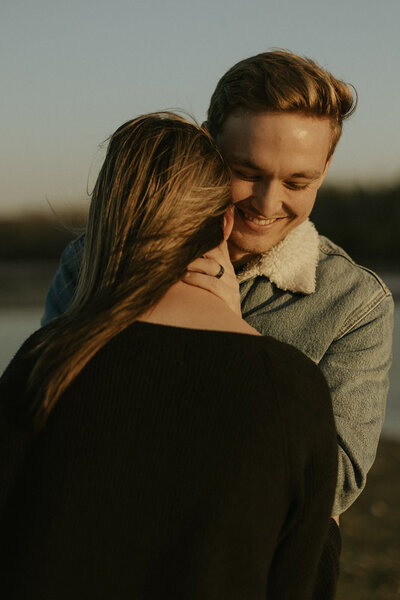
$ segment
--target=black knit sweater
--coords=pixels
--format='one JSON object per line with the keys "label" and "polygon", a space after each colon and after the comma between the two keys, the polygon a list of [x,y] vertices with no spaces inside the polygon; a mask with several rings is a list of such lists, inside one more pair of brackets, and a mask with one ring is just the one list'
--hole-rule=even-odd
{"label": "black knit sweater", "polygon": [[26,351],[35,343],[35,335],[26,342],[0,379],[0,589],[6,590],[5,598],[23,600],[155,600],[161,598],[193,600],[243,600],[332,598],[341,539],[335,524],[329,522],[336,480],[337,444],[329,393],[319,369],[299,351],[272,338],[135,323],[100,350],[59,400],[43,430],[37,435],[19,426],[14,409],[24,398],[26,381],[33,364]]}

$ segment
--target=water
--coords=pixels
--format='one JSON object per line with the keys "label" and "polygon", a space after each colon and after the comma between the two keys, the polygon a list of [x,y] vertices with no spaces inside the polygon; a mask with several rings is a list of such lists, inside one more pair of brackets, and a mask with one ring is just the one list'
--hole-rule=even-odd
{"label": "water", "polygon": [[40,320],[43,312],[42,308],[20,308],[16,309],[0,309],[0,372],[2,373],[12,357],[18,349],[23,341],[33,332],[40,327]]}
{"label": "water", "polygon": [[[25,339],[34,331],[39,328],[42,312],[42,308],[21,308],[17,309],[0,310],[0,374],[4,370],[13,355]],[[393,356],[393,363],[391,371],[391,385],[388,400],[386,418],[383,431],[387,437],[394,437],[400,440],[400,303],[396,306],[395,313],[395,322]]]}

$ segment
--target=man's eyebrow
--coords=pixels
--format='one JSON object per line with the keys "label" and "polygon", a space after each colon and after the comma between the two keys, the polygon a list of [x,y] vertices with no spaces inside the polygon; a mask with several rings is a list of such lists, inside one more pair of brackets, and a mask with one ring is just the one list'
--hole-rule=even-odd
{"label": "man's eyebrow", "polygon": [[[262,167],[253,162],[252,160],[244,157],[243,158],[238,155],[227,155],[226,159],[228,163],[239,165],[253,170],[262,171]],[[322,172],[316,169],[315,170],[296,172],[289,175],[285,178],[288,179],[293,178],[314,180],[318,179],[322,176]]]}
{"label": "man's eyebrow", "polygon": [[249,159],[245,158],[241,158],[240,156],[228,155],[226,158],[228,163],[232,163],[236,164],[253,169],[254,170],[262,170],[261,167],[254,163]]}
{"label": "man's eyebrow", "polygon": [[310,171],[306,171],[302,172],[294,173],[289,176],[292,178],[297,178],[312,179],[316,179],[320,178],[322,175],[321,171],[316,170],[312,170]]}

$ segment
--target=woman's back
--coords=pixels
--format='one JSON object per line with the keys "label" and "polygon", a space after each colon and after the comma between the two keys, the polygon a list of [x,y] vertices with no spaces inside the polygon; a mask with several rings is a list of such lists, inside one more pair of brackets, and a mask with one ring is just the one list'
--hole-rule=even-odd
{"label": "woman's back", "polygon": [[[14,470],[8,469],[8,486],[3,487],[6,503],[2,517],[2,581],[9,583],[8,598],[144,598],[227,599],[310,598],[327,527],[334,490],[337,449],[328,390],[316,366],[294,349],[269,338],[241,334],[196,330],[137,322],[127,328],[99,351],[61,397],[42,432],[32,440],[27,436],[22,443],[20,433],[2,416],[3,439],[8,439]],[[25,353],[32,339],[8,368],[0,383],[1,408],[20,397],[30,365]]]}
{"label": "woman's back", "polygon": [[[0,380],[0,582],[8,600],[84,599],[151,600],[162,597],[190,600],[310,599],[317,577],[317,568],[327,531],[336,477],[337,448],[329,393],[318,367],[294,349],[259,335],[241,320],[238,295],[231,311],[215,294],[181,283],[189,264],[195,261],[201,272],[202,257],[229,237],[233,222],[228,170],[209,133],[175,115],[154,113],[126,122],[112,135],[92,195],[83,259],[76,292],[69,310],[27,341]],[[238,291],[238,285],[227,256],[226,275],[217,260],[215,275],[223,285]]]}

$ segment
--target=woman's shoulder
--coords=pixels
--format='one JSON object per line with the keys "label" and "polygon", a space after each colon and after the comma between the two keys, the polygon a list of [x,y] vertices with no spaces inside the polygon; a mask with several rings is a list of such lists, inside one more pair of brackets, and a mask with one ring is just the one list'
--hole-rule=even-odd
{"label": "woman's shoulder", "polygon": [[302,352],[298,349],[291,345],[280,341],[268,336],[264,336],[266,359],[270,365],[270,369],[274,377],[276,385],[282,392],[285,391],[289,397],[300,398],[302,406],[305,411],[332,413],[332,409],[330,393],[325,377],[318,365]]}
{"label": "woman's shoulder", "polygon": [[39,329],[30,336],[21,346],[11,360],[0,378],[0,400],[1,410],[11,417],[15,416],[15,412],[24,402],[26,398],[28,380],[37,359],[37,355],[33,351],[37,346],[40,341],[43,330]]}

